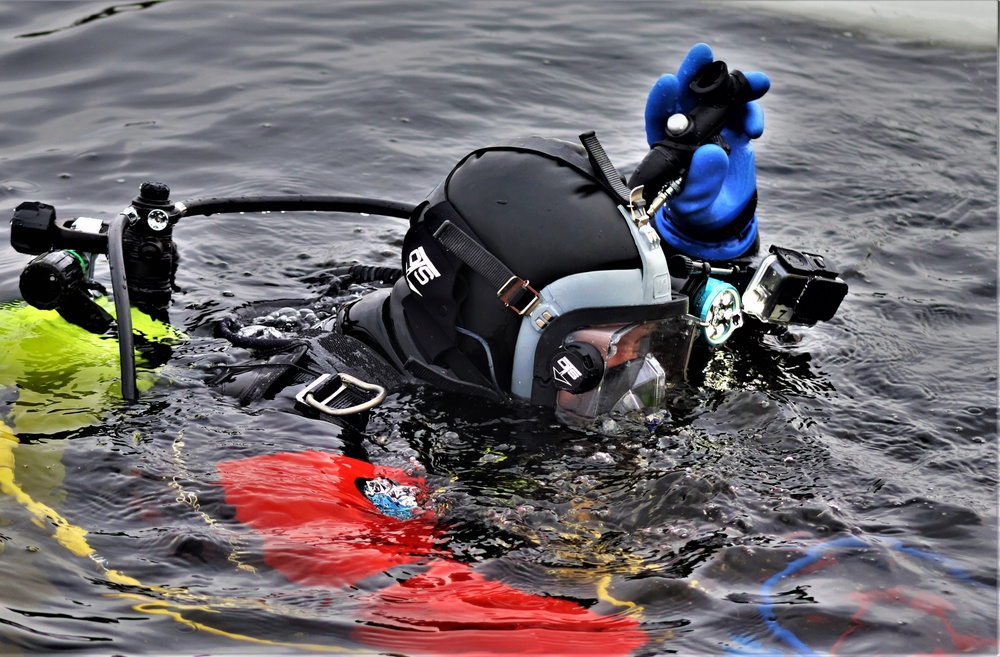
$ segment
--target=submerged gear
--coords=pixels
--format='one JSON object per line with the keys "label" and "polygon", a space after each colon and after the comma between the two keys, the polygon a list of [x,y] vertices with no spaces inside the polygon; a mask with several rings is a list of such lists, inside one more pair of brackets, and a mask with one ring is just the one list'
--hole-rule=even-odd
{"label": "submerged gear", "polygon": [[[109,336],[98,336],[78,325],[67,321],[53,310],[39,310],[22,301],[0,303],[0,352],[3,356],[0,366],[0,412],[23,434],[53,435],[100,423],[106,412],[121,401],[119,354],[119,345]],[[138,363],[136,385],[139,390],[148,390],[159,377],[156,369],[170,358],[171,345],[185,339],[178,330],[133,308],[131,317],[137,340],[142,345],[134,351]],[[104,297],[92,302],[104,312],[113,314],[116,310]]]}
{"label": "submerged gear", "polygon": [[219,479],[237,520],[255,530],[261,537],[265,562],[293,582],[311,588],[351,588],[353,610],[358,616],[354,638],[360,643],[388,653],[445,654],[452,652],[457,634],[467,655],[520,654],[627,656],[650,641],[635,615],[617,613],[605,615],[591,604],[522,589],[487,574],[488,570],[468,563],[450,547],[445,525],[426,501],[427,481],[396,468],[376,465],[341,455],[313,451],[296,453],[282,452],[219,463]]}

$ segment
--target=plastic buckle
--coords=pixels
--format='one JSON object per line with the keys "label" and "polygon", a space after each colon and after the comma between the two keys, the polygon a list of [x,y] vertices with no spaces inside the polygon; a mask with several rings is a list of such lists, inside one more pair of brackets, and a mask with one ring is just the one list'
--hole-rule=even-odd
{"label": "plastic buckle", "polygon": [[497,296],[505,305],[513,310],[519,315],[530,314],[540,305],[541,301],[537,291],[530,287],[529,282],[513,275],[497,292]]}
{"label": "plastic buckle", "polygon": [[387,392],[384,387],[366,382],[346,374],[339,373],[321,375],[295,396],[296,400],[324,413],[334,416],[346,416],[369,410],[377,406],[385,399]]}

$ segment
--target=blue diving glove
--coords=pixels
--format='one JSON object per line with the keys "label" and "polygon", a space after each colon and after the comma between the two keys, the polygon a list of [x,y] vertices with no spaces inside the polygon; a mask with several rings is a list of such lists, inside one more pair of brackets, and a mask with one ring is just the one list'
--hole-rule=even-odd
{"label": "blue diving glove", "polygon": [[[655,215],[655,227],[668,247],[691,257],[704,260],[726,260],[745,255],[757,245],[755,160],[751,141],[763,133],[763,110],[755,101],[770,88],[770,81],[763,72],[742,73],[743,92],[726,117],[721,136],[730,153],[716,143],[706,143],[697,147],[684,174],[680,192],[671,198]],[[713,53],[708,45],[700,42],[690,50],[675,75],[667,74],[658,79],[649,93],[645,110],[646,136],[651,148],[662,140],[672,141],[667,119],[677,114],[689,115],[700,103],[691,87],[694,80],[696,86],[705,67],[713,62]],[[741,74],[733,72],[734,79]]]}

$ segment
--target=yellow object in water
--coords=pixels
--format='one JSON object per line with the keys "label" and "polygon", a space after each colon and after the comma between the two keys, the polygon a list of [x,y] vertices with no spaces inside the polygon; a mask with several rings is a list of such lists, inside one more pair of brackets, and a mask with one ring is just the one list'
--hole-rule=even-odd
{"label": "yellow object in water", "polygon": [[[107,409],[121,401],[121,385],[118,341],[115,335],[97,335],[66,321],[54,310],[42,311],[20,301],[0,305],[0,412],[19,434],[53,434],[99,423]],[[167,324],[132,309],[133,331],[154,342],[168,343],[180,339],[182,335]],[[155,379],[155,372],[142,366],[142,360],[137,356],[137,385],[140,390],[147,390]],[[103,297],[97,302],[114,316],[114,305]]]}
{"label": "yellow object in water", "polygon": [[275,641],[228,631],[186,618],[182,612],[193,610],[218,615],[230,610],[255,610],[280,613],[284,608],[273,601],[251,598],[243,599],[214,597],[193,593],[182,587],[172,587],[153,584],[148,585],[120,571],[108,567],[106,561],[88,543],[86,530],[70,522],[54,508],[35,499],[22,488],[15,476],[15,449],[21,446],[13,429],[0,420],[0,494],[10,496],[31,514],[33,523],[41,527],[52,527],[53,536],[57,543],[78,557],[90,558],[100,569],[101,577],[120,591],[107,594],[136,602],[132,609],[148,615],[165,615],[195,630],[239,641],[274,647],[284,647],[313,652],[343,653],[354,655],[384,653],[376,650],[363,650],[335,645]]}

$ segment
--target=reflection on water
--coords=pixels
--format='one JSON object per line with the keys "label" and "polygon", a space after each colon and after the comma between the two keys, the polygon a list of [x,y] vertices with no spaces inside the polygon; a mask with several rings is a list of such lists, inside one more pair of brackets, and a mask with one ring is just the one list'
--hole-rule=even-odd
{"label": "reflection on water", "polygon": [[50,36],[58,32],[86,25],[91,22],[111,17],[126,12],[137,11],[149,8],[166,0],[149,0],[145,2],[126,3],[108,7],[98,12],[77,20],[66,26],[37,32],[27,33],[17,35],[17,38],[26,38]]}
{"label": "reflection on water", "polygon": [[[740,336],[722,349],[696,354],[697,372],[673,393],[655,424],[634,417],[574,427],[531,409],[475,404],[427,389],[406,389],[378,409],[363,432],[293,411],[287,395],[245,407],[206,388],[205,380],[246,355],[212,336],[211,324],[248,300],[314,297],[325,287],[316,272],[348,261],[397,266],[405,220],[284,214],[188,218],[175,231],[182,260],[171,320],[188,333],[133,407],[116,403],[114,356],[84,338],[72,359],[54,356],[41,323],[0,320],[0,336],[19,345],[0,362],[2,420],[18,434],[0,433],[0,557],[10,574],[0,595],[0,652],[156,653],[459,652],[474,638],[519,653],[518,615],[535,608],[539,631],[566,652],[606,649],[643,654],[983,654],[996,651],[996,53],[845,32],[730,5],[671,7],[670,16],[651,16],[647,5],[549,7],[440,2],[433,12],[391,3],[198,3],[119,4],[9,3],[0,8],[0,63],[9,76],[0,110],[4,200],[10,208],[29,197],[55,204],[61,216],[112,216],[148,177],[165,180],[178,199],[247,193],[348,193],[417,203],[467,151],[515,133],[570,138],[593,127],[624,171],[642,154],[641,106],[650,83],[701,38],[735,66],[768,71],[774,86],[763,102],[769,124],[757,150],[763,239],[830,256],[852,288],[835,321],[778,335]],[[307,579],[331,568],[330,550],[362,555],[384,524],[369,508],[337,532],[295,523],[253,527],[224,485],[224,469],[305,452],[365,462],[424,481],[430,525],[417,525],[434,549],[400,548],[408,558],[344,585]],[[287,467],[250,480],[276,515],[343,501],[324,469]],[[24,256],[0,248],[0,300],[16,300]],[[578,644],[564,632],[597,631]],[[27,330],[35,343],[9,337]],[[73,368],[45,367],[55,357]]]}

